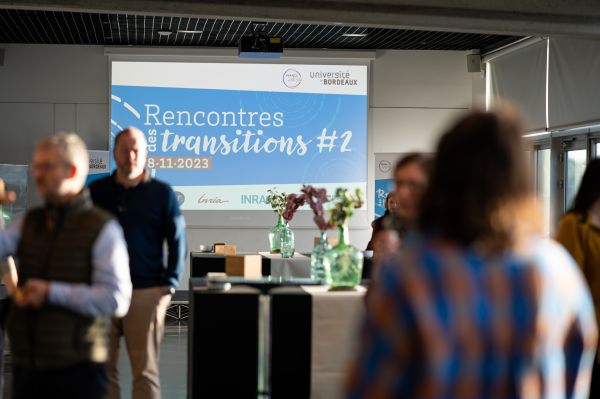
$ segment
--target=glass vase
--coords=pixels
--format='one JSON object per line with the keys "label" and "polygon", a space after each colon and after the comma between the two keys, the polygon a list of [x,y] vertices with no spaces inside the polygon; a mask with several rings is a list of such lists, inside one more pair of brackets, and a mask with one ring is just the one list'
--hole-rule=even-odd
{"label": "glass vase", "polygon": [[320,231],[319,241],[314,245],[311,255],[311,261],[310,278],[316,280],[322,281],[326,281],[327,277],[326,270],[324,264],[324,257],[327,251],[329,251],[331,248],[327,240],[327,236],[325,231]]}
{"label": "glass vase", "polygon": [[283,219],[282,215],[279,214],[277,224],[272,228],[271,228],[268,235],[270,247],[270,253],[274,254],[276,253],[280,253],[281,249],[281,234],[283,230],[284,226]]}
{"label": "glass vase", "polygon": [[281,251],[281,258],[292,258],[294,254],[295,250],[295,245],[294,234],[290,227],[288,223],[286,222],[281,232],[281,243],[280,247]]}
{"label": "glass vase", "polygon": [[325,268],[328,273],[328,282],[333,289],[347,289],[352,288],[360,284],[362,275],[363,259],[363,253],[349,243],[349,233],[347,224],[338,227],[339,235],[339,243],[327,252],[324,261]]}

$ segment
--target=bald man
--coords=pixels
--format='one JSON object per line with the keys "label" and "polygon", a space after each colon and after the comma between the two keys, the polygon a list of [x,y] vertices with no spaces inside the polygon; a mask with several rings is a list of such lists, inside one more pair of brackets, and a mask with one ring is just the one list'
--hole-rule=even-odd
{"label": "bald man", "polygon": [[[186,253],[185,225],[175,194],[169,185],[151,177],[145,168],[147,159],[147,143],[144,134],[138,129],[131,127],[119,132],[115,139],[113,154],[118,168],[112,175],[94,182],[90,187],[92,198],[96,205],[107,210],[116,216],[122,226],[128,247],[133,292],[130,309],[125,317],[113,320],[109,341],[108,386],[109,398],[121,398],[117,367],[120,336],[124,336],[133,376],[133,398],[161,398],[159,372],[159,351],[164,329],[164,321],[167,307],[178,283],[180,275],[183,270]],[[168,249],[167,263],[163,251],[165,241]]]}

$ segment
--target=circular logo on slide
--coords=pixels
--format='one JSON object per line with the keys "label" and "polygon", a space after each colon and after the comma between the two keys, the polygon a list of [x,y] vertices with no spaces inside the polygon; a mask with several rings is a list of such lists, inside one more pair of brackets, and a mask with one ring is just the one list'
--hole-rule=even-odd
{"label": "circular logo on slide", "polygon": [[296,70],[292,69],[288,69],[284,72],[283,77],[283,81],[285,85],[289,88],[295,88],[299,86],[302,80],[301,74]]}
{"label": "circular logo on slide", "polygon": [[184,203],[185,199],[185,197],[181,192],[177,191],[175,191],[175,193],[179,206],[180,206]]}
{"label": "circular logo on slide", "polygon": [[392,166],[390,162],[386,160],[383,160],[379,162],[379,168],[381,172],[386,173],[390,171]]}

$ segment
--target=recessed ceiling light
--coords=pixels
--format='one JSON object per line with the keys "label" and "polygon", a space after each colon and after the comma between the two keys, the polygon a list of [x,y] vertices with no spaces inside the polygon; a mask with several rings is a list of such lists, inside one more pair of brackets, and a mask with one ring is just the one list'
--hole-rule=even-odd
{"label": "recessed ceiling light", "polygon": [[178,30],[178,33],[189,34],[201,34],[204,32],[201,30]]}
{"label": "recessed ceiling light", "polygon": [[342,34],[342,36],[347,37],[364,37],[368,35],[364,33],[344,33],[346,34]]}
{"label": "recessed ceiling light", "polygon": [[164,31],[162,30],[157,32],[159,36],[168,36],[172,34],[172,32],[170,31]]}

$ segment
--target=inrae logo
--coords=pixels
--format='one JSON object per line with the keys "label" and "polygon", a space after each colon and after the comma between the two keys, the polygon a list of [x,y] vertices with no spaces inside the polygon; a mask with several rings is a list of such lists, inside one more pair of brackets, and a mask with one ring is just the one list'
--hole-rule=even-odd
{"label": "inrae logo", "polygon": [[266,202],[266,196],[264,195],[241,195],[241,203],[244,204],[265,204]]}

